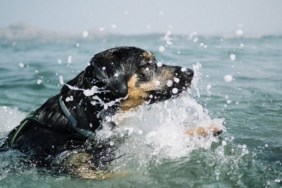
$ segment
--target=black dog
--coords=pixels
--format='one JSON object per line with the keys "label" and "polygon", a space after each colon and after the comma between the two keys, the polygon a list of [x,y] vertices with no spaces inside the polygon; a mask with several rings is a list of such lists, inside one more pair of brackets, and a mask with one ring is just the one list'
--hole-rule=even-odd
{"label": "black dog", "polygon": [[30,161],[37,166],[42,166],[46,167],[57,166],[60,170],[83,177],[89,177],[91,172],[100,170],[104,164],[109,162],[114,159],[113,149],[106,143],[102,143],[95,142],[95,131],[102,129],[104,124],[109,124],[113,129],[116,125],[108,119],[118,111],[125,111],[138,106],[145,102],[149,104],[171,98],[176,97],[190,86],[193,75],[192,70],[175,66],[169,66],[158,63],[152,53],[135,47],[119,47],[110,49],[95,55],[90,62],[89,66],[76,77],[63,86],[59,94],[49,99],[39,108],[28,117],[22,121],[20,125],[10,132],[2,148],[9,148],[16,149],[28,155]]}

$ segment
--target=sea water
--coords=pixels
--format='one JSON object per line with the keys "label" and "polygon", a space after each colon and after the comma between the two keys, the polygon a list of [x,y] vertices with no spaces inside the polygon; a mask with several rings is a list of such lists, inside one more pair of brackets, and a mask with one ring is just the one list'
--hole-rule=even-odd
{"label": "sea water", "polygon": [[[127,36],[109,35],[94,37],[87,35],[72,37],[33,36],[25,38],[0,37],[0,134],[2,138],[13,128],[29,113],[37,108],[50,97],[58,93],[63,84],[75,76],[85,68],[94,54],[109,48],[120,46],[136,46],[153,52],[160,64],[177,65],[190,68],[195,71],[192,87],[178,98],[148,106],[143,106],[127,113],[120,119],[116,117],[119,122],[119,127],[114,133],[100,132],[100,136],[115,134],[126,138],[117,150],[117,154],[122,156],[109,165],[113,172],[125,175],[101,181],[73,178],[66,175],[59,176],[43,172],[35,168],[25,168],[21,163],[21,154],[16,151],[0,152],[0,187],[155,187],[282,187],[282,88],[282,37],[278,36],[245,37],[241,36],[222,37],[218,36],[174,35],[170,32],[163,34]],[[218,137],[209,136],[189,138],[184,133],[187,128],[196,127],[207,127],[212,124],[220,127],[225,131]],[[114,139],[111,144],[116,144]]]}

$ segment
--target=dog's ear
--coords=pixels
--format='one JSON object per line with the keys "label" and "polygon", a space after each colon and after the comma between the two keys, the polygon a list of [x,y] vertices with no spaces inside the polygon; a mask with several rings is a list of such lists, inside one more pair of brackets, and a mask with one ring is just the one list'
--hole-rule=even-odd
{"label": "dog's ear", "polygon": [[90,66],[92,70],[92,74],[97,81],[101,83],[105,86],[105,90],[107,90],[119,98],[126,97],[128,93],[128,76],[123,65],[117,62],[113,63],[114,62],[100,62],[94,57],[90,63]]}

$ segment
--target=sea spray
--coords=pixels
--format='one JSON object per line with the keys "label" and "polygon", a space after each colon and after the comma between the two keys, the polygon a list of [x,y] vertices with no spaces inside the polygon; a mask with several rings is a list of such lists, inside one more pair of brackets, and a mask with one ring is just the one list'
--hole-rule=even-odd
{"label": "sea spray", "polygon": [[[119,156],[123,155],[125,156],[113,162],[113,169],[120,169],[127,170],[141,169],[146,170],[149,164],[155,163],[156,164],[160,163],[165,160],[177,160],[184,157],[188,157],[192,151],[202,148],[202,149],[209,150],[213,142],[217,142],[218,140],[209,129],[210,126],[214,126],[219,128],[225,130],[223,123],[224,119],[211,118],[205,108],[189,95],[192,91],[196,91],[198,97],[200,95],[200,91],[197,87],[198,82],[200,79],[200,73],[201,63],[194,64],[195,77],[192,84],[192,88],[187,91],[189,92],[182,93],[179,98],[169,100],[149,105],[143,105],[138,108],[125,113],[119,113],[111,119],[116,122],[118,126],[114,132],[109,132],[108,129],[99,131],[97,135],[102,135],[106,138],[113,137],[124,137],[124,140],[117,151]],[[206,137],[189,137],[185,132],[190,129],[195,129],[200,127],[206,129],[208,134]]]}

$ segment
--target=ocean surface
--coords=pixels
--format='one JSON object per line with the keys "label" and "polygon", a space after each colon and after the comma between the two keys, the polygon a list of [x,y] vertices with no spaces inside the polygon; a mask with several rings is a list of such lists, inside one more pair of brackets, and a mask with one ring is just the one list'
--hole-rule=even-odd
{"label": "ocean surface", "polygon": [[[0,36],[0,137],[4,136],[28,114],[40,106],[46,100],[60,91],[62,79],[66,82],[84,69],[94,54],[109,48],[120,46],[136,46],[153,52],[158,60],[164,64],[185,66],[196,70],[192,88],[178,99],[168,101],[149,106],[143,106],[129,113],[122,125],[121,129],[130,134],[125,143],[117,151],[126,155],[111,163],[112,170],[118,174],[127,174],[104,180],[86,180],[63,175],[54,175],[35,168],[26,168],[21,163],[20,155],[17,151],[0,152],[0,187],[26,187],[30,188],[69,187],[113,187],[117,188],[136,187],[156,188],[165,187],[282,187],[282,37],[276,36],[249,37],[239,36],[224,37],[200,36],[195,34],[185,35],[174,35],[170,33],[163,34],[139,35],[133,36],[111,35],[92,37],[86,35],[73,37],[36,36],[24,38],[17,38]],[[205,127],[214,124],[224,127],[224,131],[219,137],[189,138],[182,133],[185,128],[200,126]]]}

